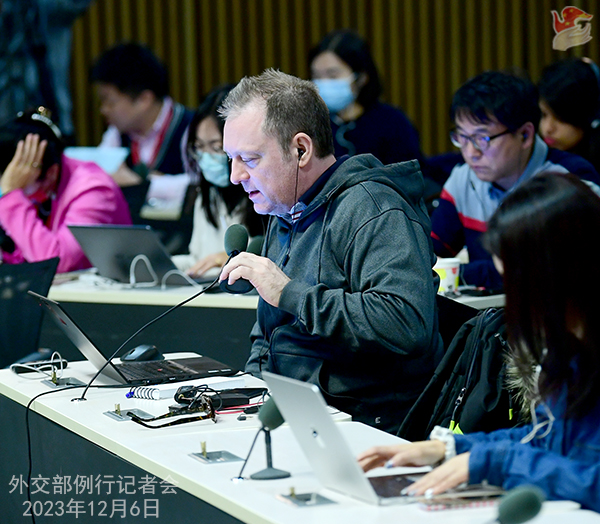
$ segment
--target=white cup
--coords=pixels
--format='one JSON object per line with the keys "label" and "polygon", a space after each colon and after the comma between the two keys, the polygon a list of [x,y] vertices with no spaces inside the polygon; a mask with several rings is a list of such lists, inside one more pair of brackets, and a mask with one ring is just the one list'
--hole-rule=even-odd
{"label": "white cup", "polygon": [[438,258],[437,261],[433,268],[437,272],[440,277],[439,293],[455,291],[459,284],[459,276],[460,260],[457,258]]}

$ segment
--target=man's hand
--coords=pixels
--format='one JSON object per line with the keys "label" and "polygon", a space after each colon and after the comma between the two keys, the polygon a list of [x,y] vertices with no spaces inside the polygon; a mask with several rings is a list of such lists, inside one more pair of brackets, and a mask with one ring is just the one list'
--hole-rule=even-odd
{"label": "man's hand", "polygon": [[230,285],[240,278],[244,278],[249,281],[257,290],[260,295],[266,302],[275,307],[278,307],[280,297],[284,287],[286,286],[290,279],[280,268],[269,259],[246,252],[242,252],[230,260],[223,269],[220,276],[220,280],[228,279]]}
{"label": "man's hand", "polygon": [[22,189],[36,182],[41,173],[42,162],[47,143],[46,139],[41,141],[39,135],[35,134],[28,134],[25,139],[18,142],[16,150],[12,160],[8,165],[0,180],[0,188],[4,194],[16,189]]}
{"label": "man's hand", "polygon": [[121,187],[127,187],[131,186],[138,185],[142,182],[141,176],[136,173],[132,170],[123,162],[116,171],[112,175],[112,177],[117,184]]}

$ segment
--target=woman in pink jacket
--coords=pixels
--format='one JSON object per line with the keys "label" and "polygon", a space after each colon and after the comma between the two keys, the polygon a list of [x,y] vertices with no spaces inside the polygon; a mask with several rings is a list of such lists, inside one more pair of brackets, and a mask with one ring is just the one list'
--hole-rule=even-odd
{"label": "woman in pink jacket", "polygon": [[64,147],[60,131],[49,118],[47,110],[41,108],[36,111],[18,115],[16,120],[0,127],[0,239],[0,252],[4,263],[34,262],[58,256],[60,260],[57,272],[64,272],[87,268],[90,264],[78,243],[67,226],[77,224],[131,224],[130,212],[120,189],[108,174],[95,164],[67,158],[63,154]]}

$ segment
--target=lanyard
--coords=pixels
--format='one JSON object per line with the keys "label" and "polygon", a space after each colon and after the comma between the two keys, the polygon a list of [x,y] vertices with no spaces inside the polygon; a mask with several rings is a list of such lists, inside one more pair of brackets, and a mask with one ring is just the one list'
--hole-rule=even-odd
{"label": "lanyard", "polygon": [[[154,167],[155,162],[164,140],[173,116],[173,108],[171,108],[161,127],[157,140],[156,140],[153,153],[149,163],[147,164],[149,168]],[[141,162],[139,141],[135,140],[131,140],[131,153],[133,165],[137,165]]]}

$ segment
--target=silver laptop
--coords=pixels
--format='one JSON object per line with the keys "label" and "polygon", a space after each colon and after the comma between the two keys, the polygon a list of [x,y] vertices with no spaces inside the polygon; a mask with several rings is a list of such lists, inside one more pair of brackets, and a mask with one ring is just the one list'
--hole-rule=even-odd
{"label": "silver laptop", "polygon": [[36,298],[40,304],[48,310],[56,323],[83,355],[89,361],[99,370],[105,366],[102,373],[121,384],[139,385],[167,383],[216,376],[229,376],[234,375],[239,371],[209,357],[201,356],[179,359],[138,362],[132,361],[115,364],[112,361],[106,366],[107,359],[85,334],[81,329],[58,303],[28,290],[28,293]]}
{"label": "silver laptop", "polygon": [[169,254],[155,231],[149,225],[135,225],[131,226],[115,225],[69,225],[68,227],[82,248],[86,256],[92,265],[97,268],[99,275],[122,283],[142,283],[153,282],[159,286],[168,272],[173,271],[173,275],[167,279],[167,283],[180,286],[190,284],[177,270]]}
{"label": "silver laptop", "polygon": [[372,504],[387,504],[403,502],[409,502],[411,498],[401,496],[401,490],[416,480],[422,473],[403,475],[393,475],[382,477],[367,477],[357,462],[355,457],[327,409],[327,405],[317,386],[264,371],[261,376],[266,382],[283,417],[290,427],[319,481],[324,487]]}

